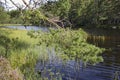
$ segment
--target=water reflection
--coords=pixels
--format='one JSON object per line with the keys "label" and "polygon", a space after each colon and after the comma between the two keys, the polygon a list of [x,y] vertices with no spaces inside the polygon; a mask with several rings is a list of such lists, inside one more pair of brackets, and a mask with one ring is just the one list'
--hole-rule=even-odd
{"label": "water reflection", "polygon": [[[119,74],[120,70],[120,39],[119,32],[115,31],[109,31],[109,33],[107,33],[108,31],[105,32],[105,30],[102,34],[101,30],[100,36],[99,34],[98,36],[99,31],[94,31],[97,32],[98,32],[97,35],[92,34],[88,37],[88,41],[90,44],[94,44],[94,45],[108,49],[107,51],[103,53],[104,62],[102,62],[93,66],[94,65],[89,65],[85,67],[84,67],[82,62],[81,61],[77,62],[74,60],[70,60],[68,61],[64,64],[63,65],[64,61],[63,61],[57,57],[53,56],[55,57],[49,58],[49,60],[43,65],[45,66],[41,67],[43,64],[39,62],[37,66],[36,65],[36,70],[39,71],[43,70],[44,72],[45,70],[46,72],[41,75],[44,77],[49,77],[47,78],[51,79],[50,74],[49,76],[50,72],[54,72],[52,73],[56,75],[52,77],[56,77],[56,79],[62,78],[62,80],[114,80],[116,76],[118,79],[120,76]],[[46,71],[48,68],[49,71]]]}
{"label": "water reflection", "polygon": [[[120,35],[120,30],[96,30],[94,33],[94,31],[90,33],[93,33],[89,36],[88,41],[90,43],[100,47],[103,47],[109,50],[103,53],[104,62],[96,65],[97,66],[92,66],[88,68],[90,68],[97,71],[98,72],[102,72],[102,73],[98,75],[101,77],[102,77],[106,78],[101,80],[114,80],[117,74],[118,75],[119,75],[120,78],[119,70],[120,72],[120,37],[119,33]],[[120,80],[118,79],[117,79],[115,80]],[[89,30],[88,33],[90,32]],[[118,74],[115,73],[117,72]],[[94,77],[96,77],[95,75]],[[99,80],[98,78],[97,80]]]}

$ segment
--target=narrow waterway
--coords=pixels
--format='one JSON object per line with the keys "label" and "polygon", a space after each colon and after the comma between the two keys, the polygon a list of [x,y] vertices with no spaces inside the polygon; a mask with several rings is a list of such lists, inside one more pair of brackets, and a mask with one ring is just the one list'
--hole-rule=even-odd
{"label": "narrow waterway", "polygon": [[48,27],[39,26],[41,27],[35,26],[2,26],[4,27],[0,27],[1,28],[5,28],[14,29],[18,30],[16,29],[21,30],[33,30],[38,31],[36,30],[48,31]]}

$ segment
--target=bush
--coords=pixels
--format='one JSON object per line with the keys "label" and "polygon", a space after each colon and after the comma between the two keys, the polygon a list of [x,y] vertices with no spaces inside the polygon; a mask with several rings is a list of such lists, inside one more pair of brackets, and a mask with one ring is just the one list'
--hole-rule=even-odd
{"label": "bush", "polygon": [[51,47],[55,49],[56,53],[62,53],[62,55],[67,55],[65,56],[67,57],[63,56],[66,57],[64,58],[69,57],[69,59],[79,59],[86,63],[86,62],[93,63],[91,64],[97,63],[104,60],[101,58],[103,57],[99,56],[103,51],[103,49],[101,49],[93,45],[87,43],[86,38],[87,40],[87,34],[81,29],[77,30],[65,29],[55,29],[57,30],[50,29],[49,32],[41,32],[43,31],[39,32],[41,31],[37,32],[32,32],[30,33],[29,31],[29,35],[32,37],[37,38],[35,37],[39,38],[39,42],[38,45],[42,46],[40,47],[46,46],[46,48],[44,49],[50,48],[51,48]]}

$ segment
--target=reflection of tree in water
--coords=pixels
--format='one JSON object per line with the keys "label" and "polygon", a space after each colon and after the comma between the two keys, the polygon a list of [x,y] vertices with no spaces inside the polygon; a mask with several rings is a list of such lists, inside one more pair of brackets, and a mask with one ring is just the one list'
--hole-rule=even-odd
{"label": "reflection of tree in water", "polygon": [[[65,60],[60,57],[61,55],[62,54],[58,53],[57,54],[54,52],[54,49],[52,49],[53,51],[49,51],[51,50],[49,49],[48,53],[49,52],[47,57],[47,61],[42,60],[44,59],[38,61],[37,65],[36,66],[36,70],[40,76],[44,78],[47,77],[50,79],[54,79],[54,78],[58,79],[62,78],[63,79],[70,79],[68,80],[73,79],[75,80],[80,79],[80,73],[83,69],[84,65],[83,67],[83,62],[79,61],[71,60]],[[40,56],[43,57],[43,56],[44,55]]]}
{"label": "reflection of tree in water", "polygon": [[27,27],[28,26],[24,25],[25,29],[27,29]]}

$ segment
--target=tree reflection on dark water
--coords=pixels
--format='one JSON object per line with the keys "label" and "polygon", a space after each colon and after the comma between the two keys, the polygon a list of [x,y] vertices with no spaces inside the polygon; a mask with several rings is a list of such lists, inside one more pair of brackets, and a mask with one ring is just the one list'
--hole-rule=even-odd
{"label": "tree reflection on dark water", "polygon": [[106,48],[106,50],[102,55],[104,59],[104,62],[101,62],[95,65],[88,65],[85,67],[84,67],[82,62],[81,61],[77,62],[75,60],[71,60],[67,62],[64,64],[62,63],[65,63],[60,60],[54,59],[53,57],[53,62],[50,63],[48,60],[47,64],[46,62],[44,66],[45,67],[39,67],[43,64],[39,63],[38,64],[36,68],[41,71],[41,68],[44,69],[42,68],[46,69],[50,69],[52,71],[48,72],[48,71],[41,76],[48,77],[49,77],[50,80],[50,75],[47,75],[51,73],[49,72],[54,72],[52,73],[57,74],[58,72],[62,75],[56,75],[52,77],[57,77],[58,80],[58,76],[61,76],[62,78],[62,80],[119,80],[118,78],[120,77],[119,73],[120,69],[120,35],[119,37],[120,30],[98,30],[94,29],[96,30],[84,30],[86,31],[90,34],[88,38],[88,43],[93,44],[99,47]]}

